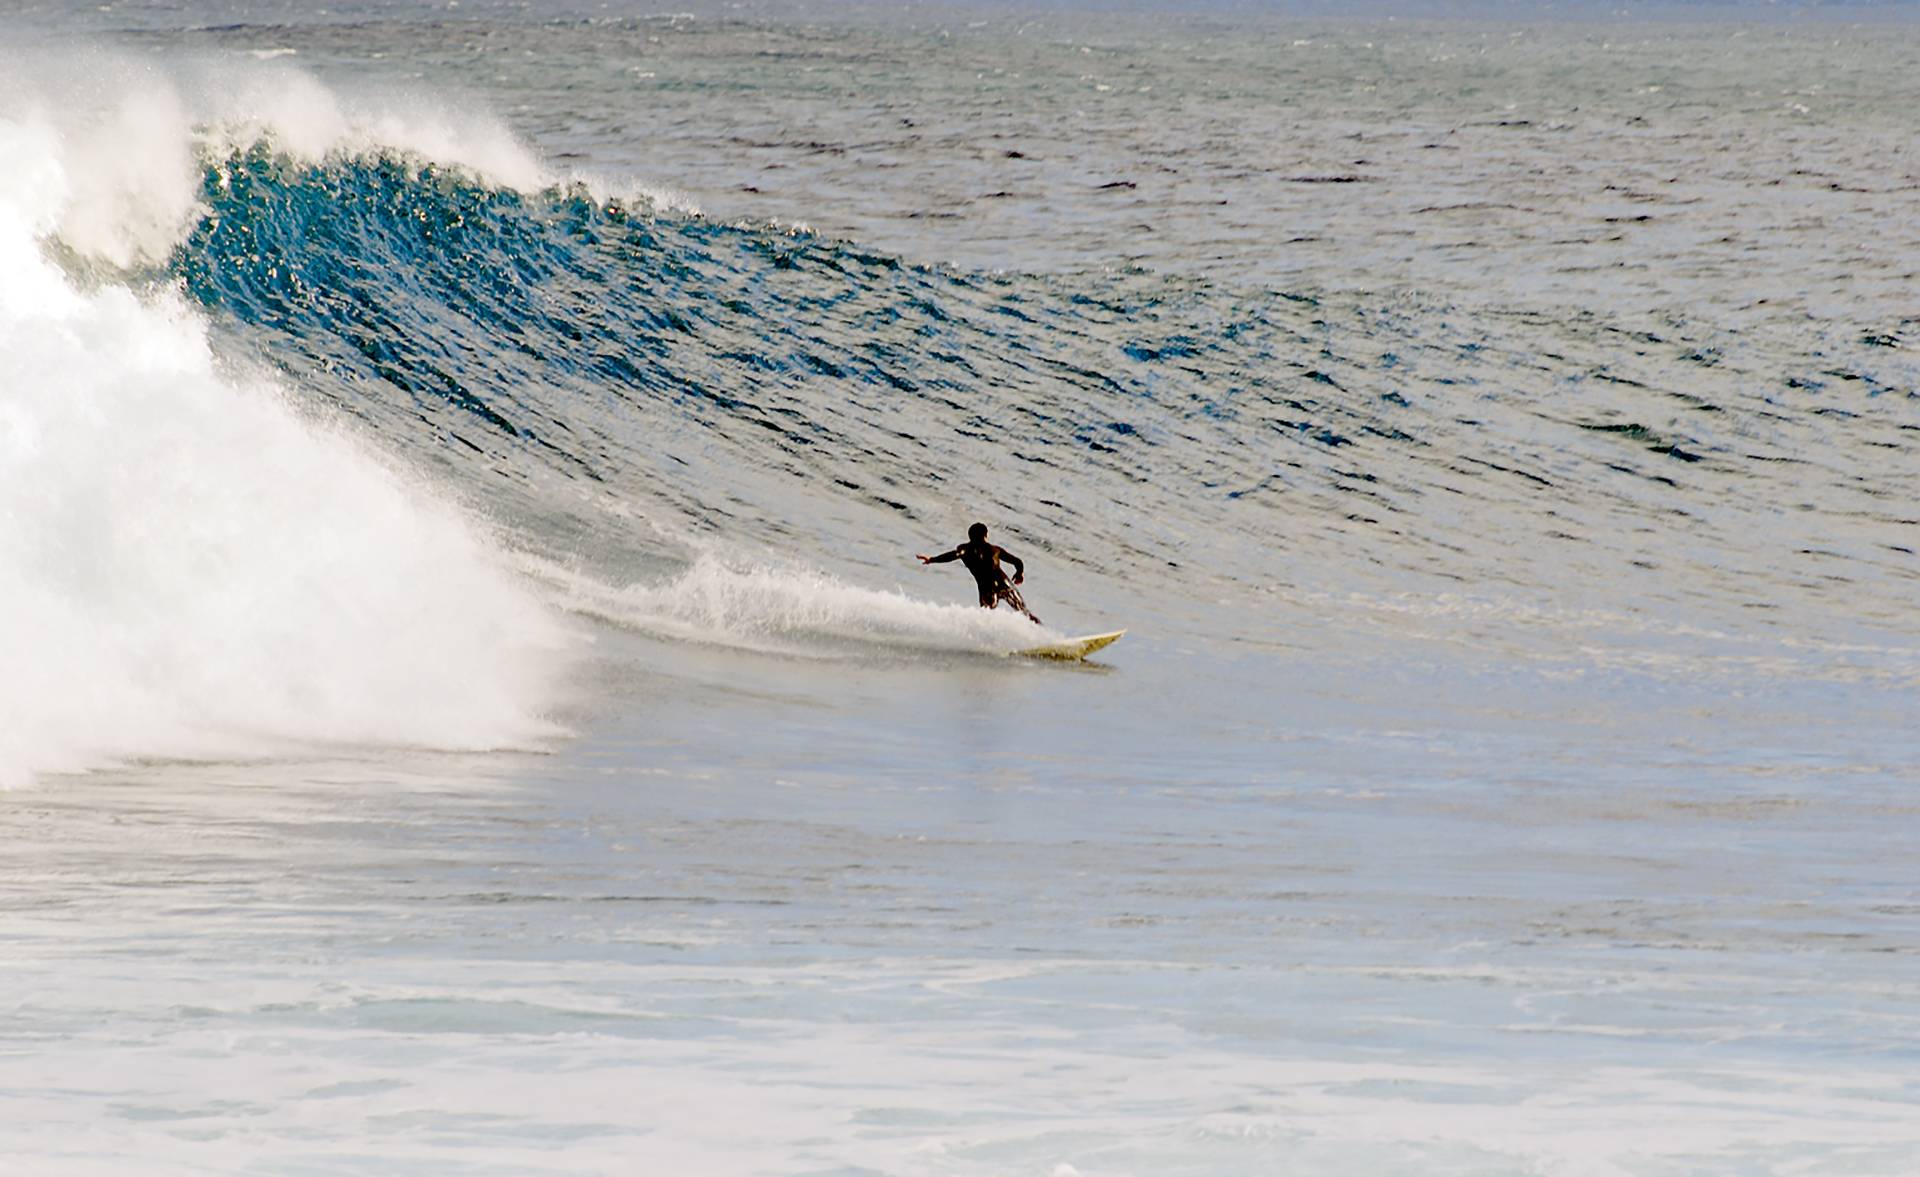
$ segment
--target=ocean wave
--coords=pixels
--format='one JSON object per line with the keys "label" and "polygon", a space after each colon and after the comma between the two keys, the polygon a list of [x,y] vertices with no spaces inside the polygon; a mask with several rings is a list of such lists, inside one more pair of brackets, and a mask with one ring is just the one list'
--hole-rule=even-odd
{"label": "ocean wave", "polygon": [[[1804,328],[1520,310],[1466,312],[1437,299],[1249,289],[1136,270],[1060,275],[961,271],[773,225],[720,223],[630,183],[562,177],[485,115],[335,94],[280,60],[168,68],[105,56],[22,67],[0,89],[10,169],[0,180],[10,530],[17,561],[0,598],[34,669],[8,684],[26,721],[3,757],[11,772],[263,736],[476,745],[535,738],[562,635],[554,607],[685,640],[809,650],[843,647],[1005,648],[1007,621],[882,593],[906,553],[957,538],[975,518],[1034,563],[1038,611],[1064,596],[1164,614],[1184,598],[1186,623],[1237,638],[1389,631],[1399,640],[1489,641],[1510,657],[1558,656],[1603,613],[1625,643],[1765,628],[1770,612],[1791,617],[1799,654],[1767,672],[1791,678],[1826,651],[1911,646],[1908,406],[1919,383],[1909,321]],[[1456,609],[1354,609],[1408,594],[1465,603]],[[808,580],[826,553],[848,564],[847,580]],[[529,560],[574,570],[567,582],[523,575]],[[1547,617],[1522,627],[1475,619]]]}

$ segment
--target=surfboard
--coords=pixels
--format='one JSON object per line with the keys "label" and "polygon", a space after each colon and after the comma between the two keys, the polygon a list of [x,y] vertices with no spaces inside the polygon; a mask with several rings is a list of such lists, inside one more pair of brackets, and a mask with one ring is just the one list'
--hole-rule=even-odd
{"label": "surfboard", "polygon": [[1123,629],[1107,633],[1070,638],[1060,642],[1014,651],[1013,656],[1069,661],[1076,661],[1115,642],[1128,631]]}

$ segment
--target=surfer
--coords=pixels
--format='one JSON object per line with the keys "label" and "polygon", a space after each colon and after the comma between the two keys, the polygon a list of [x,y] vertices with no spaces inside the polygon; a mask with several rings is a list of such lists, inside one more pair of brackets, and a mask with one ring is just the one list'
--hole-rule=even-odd
{"label": "surfer", "polygon": [[[988,530],[984,524],[976,522],[968,530],[968,541],[949,551],[933,556],[916,555],[921,564],[941,563],[960,559],[977,581],[980,607],[992,609],[1003,599],[1037,625],[1041,620],[1029,610],[1016,587],[1024,581],[1024,564],[1020,559],[999,546],[986,542]],[[1011,583],[1000,566],[1002,559],[1013,566],[1014,572]]]}

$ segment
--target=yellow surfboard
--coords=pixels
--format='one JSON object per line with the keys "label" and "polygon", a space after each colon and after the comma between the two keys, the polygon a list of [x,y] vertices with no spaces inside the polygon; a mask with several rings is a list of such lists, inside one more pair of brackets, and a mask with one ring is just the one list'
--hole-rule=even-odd
{"label": "yellow surfboard", "polygon": [[1014,651],[1014,656],[1070,661],[1078,661],[1116,641],[1128,631],[1123,629],[1107,633],[1070,638],[1060,642]]}

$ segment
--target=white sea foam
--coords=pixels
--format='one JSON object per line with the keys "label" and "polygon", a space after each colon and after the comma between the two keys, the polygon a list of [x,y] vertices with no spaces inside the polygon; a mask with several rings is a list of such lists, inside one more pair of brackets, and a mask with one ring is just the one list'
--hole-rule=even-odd
{"label": "white sea foam", "polygon": [[564,631],[501,567],[472,528],[422,490],[336,436],[299,419],[268,384],[235,381],[217,371],[201,322],[174,296],[144,299],[121,285],[81,291],[42,253],[41,240],[52,232],[126,258],[141,252],[181,206],[163,183],[136,197],[136,179],[173,179],[164,142],[149,153],[115,154],[120,137],[167,136],[178,107],[143,108],[129,99],[94,139],[45,114],[0,118],[0,371],[0,639],[8,667],[0,683],[0,785],[124,756],[217,755],[281,740],[365,741],[476,748],[530,740],[550,729],[537,715]]}

